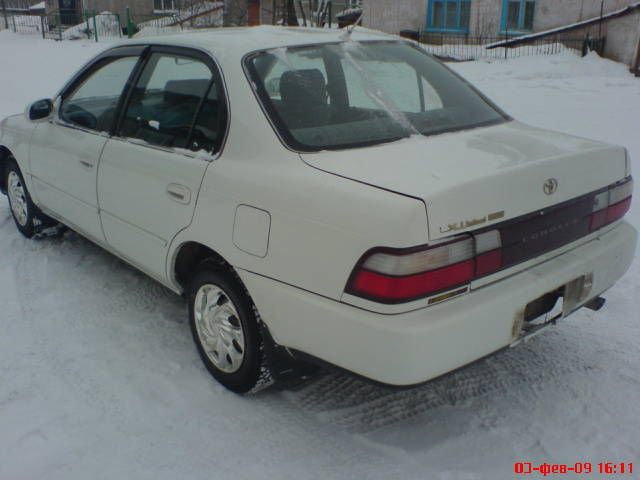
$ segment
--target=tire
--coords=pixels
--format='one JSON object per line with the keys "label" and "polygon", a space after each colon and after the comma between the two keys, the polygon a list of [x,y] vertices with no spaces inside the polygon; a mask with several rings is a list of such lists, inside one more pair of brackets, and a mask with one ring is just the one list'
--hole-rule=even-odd
{"label": "tire", "polygon": [[5,182],[11,212],[17,228],[26,238],[31,238],[35,235],[41,234],[45,236],[56,236],[64,233],[64,227],[56,221],[46,215],[34,204],[28,191],[22,174],[15,160],[10,157],[5,170]]}
{"label": "tire", "polygon": [[237,393],[248,393],[257,391],[269,385],[270,375],[264,358],[262,341],[253,304],[242,284],[231,270],[206,262],[199,268],[192,281],[188,293],[189,320],[192,334],[202,361],[212,376],[227,389]]}
{"label": "tire", "polygon": [[17,228],[26,238],[31,238],[38,232],[37,227],[50,220],[40,212],[33,202],[28,191],[21,172],[15,160],[10,159],[5,170],[5,177],[7,192],[11,213]]}

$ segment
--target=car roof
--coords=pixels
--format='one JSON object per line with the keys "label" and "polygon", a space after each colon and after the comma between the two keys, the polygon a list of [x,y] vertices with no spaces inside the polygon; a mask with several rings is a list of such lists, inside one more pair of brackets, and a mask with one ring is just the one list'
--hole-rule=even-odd
{"label": "car roof", "polygon": [[[204,49],[211,51],[224,51],[225,55],[237,56],[241,57],[250,52],[274,48],[323,43],[332,43],[345,41],[346,30],[298,27],[257,26],[255,27],[238,27],[210,29],[185,33],[174,34],[149,38],[134,39],[134,43],[149,45],[171,45]],[[351,39],[356,41],[377,40],[392,40],[398,37],[376,31],[358,27],[351,33]],[[131,41],[127,44],[131,46]]]}

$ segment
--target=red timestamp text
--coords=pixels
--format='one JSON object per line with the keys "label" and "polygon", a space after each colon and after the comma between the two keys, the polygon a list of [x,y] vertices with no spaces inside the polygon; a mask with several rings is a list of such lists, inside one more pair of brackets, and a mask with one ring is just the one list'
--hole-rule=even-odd
{"label": "red timestamp text", "polygon": [[634,464],[631,462],[615,462],[605,461],[597,463],[589,462],[577,462],[572,464],[554,463],[537,463],[526,461],[514,462],[514,473],[517,475],[540,475],[544,477],[554,475],[567,475],[571,474],[584,475],[595,474],[606,475],[634,474]]}

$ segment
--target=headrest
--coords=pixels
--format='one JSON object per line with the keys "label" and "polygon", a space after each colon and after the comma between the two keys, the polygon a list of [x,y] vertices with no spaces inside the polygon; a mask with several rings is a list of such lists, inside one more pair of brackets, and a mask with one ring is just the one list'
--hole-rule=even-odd
{"label": "headrest", "polygon": [[284,72],[280,79],[280,94],[283,102],[286,106],[299,108],[314,107],[326,105],[326,83],[322,72],[318,69],[304,69],[302,70],[292,70]]}
{"label": "headrest", "polygon": [[195,97],[200,98],[204,96],[209,85],[210,81],[206,79],[188,79],[186,80],[171,80],[166,82],[164,90],[164,96],[166,101],[172,102],[177,101],[186,97]]}

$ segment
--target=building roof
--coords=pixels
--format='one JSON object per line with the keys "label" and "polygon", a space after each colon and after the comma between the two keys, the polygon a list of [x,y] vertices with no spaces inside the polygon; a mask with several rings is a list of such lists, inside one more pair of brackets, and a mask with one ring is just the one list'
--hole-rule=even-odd
{"label": "building roof", "polygon": [[[346,36],[346,30],[296,27],[257,26],[256,27],[220,28],[184,33],[154,37],[146,37],[135,43],[171,45],[200,48],[212,51],[224,51],[225,55],[238,56],[243,56],[247,53],[258,50],[321,43],[328,43],[344,41]],[[389,40],[397,37],[380,32],[358,27],[351,33],[351,39],[358,41],[373,40]],[[127,44],[131,44],[131,40]]]}
{"label": "building roof", "polygon": [[624,7],[603,15],[564,25],[554,28],[526,35],[519,36],[512,39],[495,42],[485,46],[489,49],[500,47],[504,47],[515,46],[526,43],[533,40],[571,31],[579,29],[602,22],[611,20],[619,17],[628,15],[640,9],[640,1],[628,5]]}

